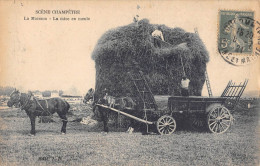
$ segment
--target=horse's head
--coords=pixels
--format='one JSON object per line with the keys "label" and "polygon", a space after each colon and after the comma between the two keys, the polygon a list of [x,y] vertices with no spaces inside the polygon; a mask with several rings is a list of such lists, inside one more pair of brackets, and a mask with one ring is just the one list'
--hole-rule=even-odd
{"label": "horse's head", "polygon": [[90,88],[84,98],[83,103],[87,104],[87,102],[88,102],[92,99],[93,101],[94,95],[94,89],[91,88],[91,90]]}
{"label": "horse's head", "polygon": [[19,106],[21,94],[18,90],[15,89],[10,95],[10,98],[8,102],[7,103],[8,107],[12,107],[14,104],[17,108],[18,104]]}

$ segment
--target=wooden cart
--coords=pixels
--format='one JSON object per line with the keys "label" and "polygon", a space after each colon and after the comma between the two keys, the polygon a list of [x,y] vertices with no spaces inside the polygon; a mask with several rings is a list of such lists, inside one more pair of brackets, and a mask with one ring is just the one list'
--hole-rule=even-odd
{"label": "wooden cart", "polygon": [[230,80],[228,84],[224,91],[220,97],[210,97],[192,96],[188,97],[178,96],[173,96],[168,98],[168,110],[159,110],[153,95],[142,72],[137,72],[133,73],[129,73],[131,79],[135,85],[138,96],[138,104],[137,108],[135,108],[134,112],[141,112],[139,116],[128,113],[124,111],[101,104],[97,104],[97,106],[105,108],[141,122],[147,124],[147,133],[148,131],[148,125],[156,125],[157,130],[159,134],[166,135],[172,134],[176,129],[177,126],[176,119],[187,119],[189,123],[192,127],[196,129],[207,128],[210,132],[220,134],[226,132],[230,127],[232,123],[233,119],[230,110],[233,110],[240,98],[249,80],[247,80],[242,84],[237,85]]}

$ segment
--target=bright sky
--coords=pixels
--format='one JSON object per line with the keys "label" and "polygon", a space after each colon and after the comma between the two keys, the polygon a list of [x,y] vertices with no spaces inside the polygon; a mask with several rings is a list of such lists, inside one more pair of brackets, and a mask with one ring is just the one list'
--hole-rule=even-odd
{"label": "bright sky", "polygon": [[[143,2],[137,1],[126,2],[112,1],[107,2],[81,1],[71,3],[67,2],[62,3],[58,2],[47,1],[43,2],[21,1],[14,3],[12,1],[6,2],[0,1],[1,32],[0,47],[1,52],[0,71],[1,78],[0,85],[5,85],[13,86],[27,90],[51,90],[58,89],[67,90],[76,87],[82,94],[86,93],[88,89],[95,86],[95,65],[93,60],[91,60],[91,54],[98,40],[104,32],[112,28],[125,25],[131,23],[135,14],[139,14],[140,17],[149,19],[152,24],[164,24],[170,27],[180,27],[189,32],[194,32],[194,28],[197,27],[201,38],[205,44],[210,54],[210,61],[207,68],[213,93],[213,95],[220,95],[227,83],[230,79],[241,82],[246,78],[250,78],[247,90],[256,90],[260,88],[259,67],[259,61],[246,66],[233,66],[224,61],[217,51],[217,35],[218,13],[220,9],[240,10],[247,9],[251,9],[255,11],[259,11],[259,4],[255,1],[242,2],[238,3],[234,1],[225,2],[220,1],[212,2],[203,1],[199,2],[163,1],[147,1]],[[43,21],[30,21],[24,20],[24,17],[30,17],[34,16],[51,18],[57,15],[36,15],[34,11],[39,9],[52,10],[64,9],[80,10],[81,15],[61,15],[56,17],[89,17],[90,21],[55,21],[51,20]],[[207,90],[205,86],[203,90],[203,95],[207,96]],[[138,11],[137,4],[141,7]]]}

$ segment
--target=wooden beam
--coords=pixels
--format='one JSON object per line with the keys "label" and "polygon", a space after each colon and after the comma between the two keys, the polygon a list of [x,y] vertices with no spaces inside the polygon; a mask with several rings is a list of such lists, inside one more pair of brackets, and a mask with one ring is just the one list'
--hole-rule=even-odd
{"label": "wooden beam", "polygon": [[152,125],[150,124],[154,124],[154,122],[148,121],[142,119],[129,114],[121,111],[114,108],[109,107],[104,105],[98,104],[95,105],[105,108],[106,108],[119,113],[128,117],[136,120],[141,122],[146,123]]}

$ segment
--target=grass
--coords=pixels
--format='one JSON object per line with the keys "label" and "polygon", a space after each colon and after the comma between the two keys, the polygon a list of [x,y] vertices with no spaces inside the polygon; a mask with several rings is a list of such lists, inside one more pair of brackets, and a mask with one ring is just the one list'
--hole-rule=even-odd
{"label": "grass", "polygon": [[[102,129],[102,124],[91,128],[78,122],[69,122],[67,128],[67,135],[60,135],[61,122],[56,115],[54,118],[55,123],[36,123],[36,129],[37,135],[33,137],[28,136],[30,125],[29,119],[24,112],[16,109],[0,110],[0,141],[0,157],[1,165],[84,165],[208,165],[259,165],[258,153],[259,155],[258,143],[259,127],[258,129],[259,117],[259,106],[252,109],[239,109],[235,111],[233,115],[236,120],[232,127],[226,133],[219,135],[203,132],[198,132],[186,130],[179,130],[170,136],[158,135],[143,135],[137,131],[132,134],[128,134],[124,132],[111,132],[107,134],[101,133]],[[69,117],[70,121],[81,116],[90,114],[89,110],[82,110],[80,111],[74,111]]]}

